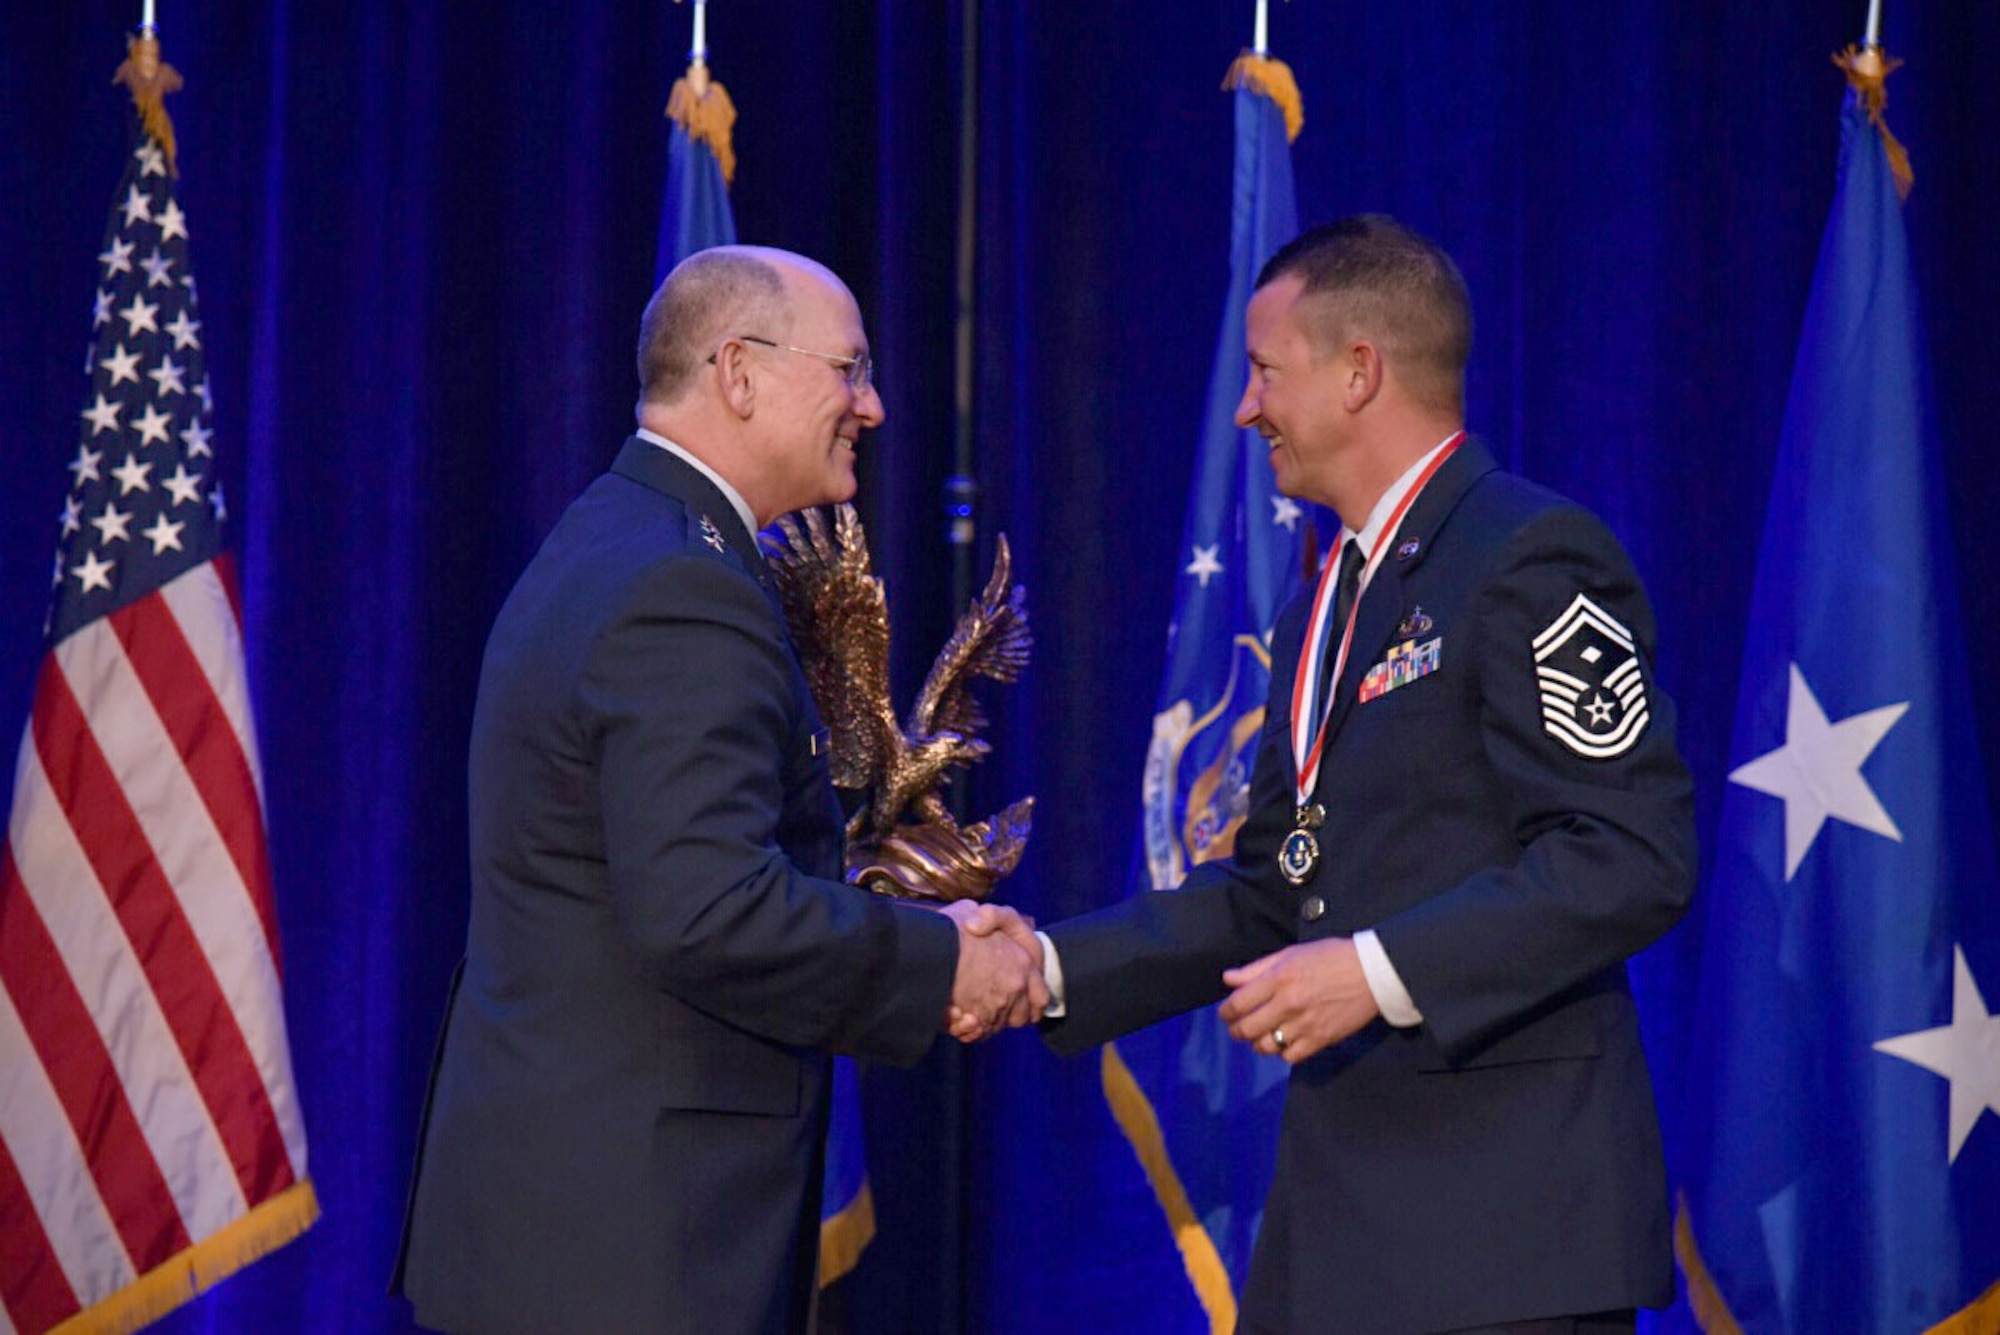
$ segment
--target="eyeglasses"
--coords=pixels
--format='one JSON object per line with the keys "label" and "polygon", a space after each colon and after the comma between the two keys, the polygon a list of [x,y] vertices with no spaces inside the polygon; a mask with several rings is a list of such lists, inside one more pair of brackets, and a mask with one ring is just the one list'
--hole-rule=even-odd
{"label": "eyeglasses", "polygon": [[[744,335],[739,337],[740,341],[809,356],[826,361],[841,369],[844,378],[851,391],[858,394],[864,392],[872,385],[873,367],[872,359],[866,351],[854,357],[827,353],[780,343],[760,337]],[[707,361],[712,365],[716,360],[716,354],[711,354]]]}

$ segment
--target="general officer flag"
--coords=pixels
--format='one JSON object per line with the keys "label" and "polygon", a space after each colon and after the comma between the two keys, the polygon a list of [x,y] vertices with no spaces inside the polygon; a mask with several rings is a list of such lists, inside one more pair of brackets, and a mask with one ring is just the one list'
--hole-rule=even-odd
{"label": "general officer flag", "polygon": [[179,84],[150,36],[137,41],[120,75],[140,106],[97,266],[84,406],[58,524],[47,640],[20,749],[0,874],[0,1333],[133,1331],[297,1235],[318,1215],[284,1021],[278,931],[266,851],[262,778],[245,669],[241,604],[229,551],[187,218],[176,198],[173,135],[160,98]]}
{"label": "general officer flag", "polygon": [[1707,901],[1683,1202],[1677,1237],[1694,1317],[1709,1332],[1991,1332],[2000,1328],[2000,969],[2000,890],[1945,523],[1946,496],[1932,427],[1913,278],[1892,163],[1901,157],[1881,120],[1884,61],[1878,49],[1838,57],[1849,73],[1838,183],[1815,274],[1783,426],[1752,605],[1727,785]]}
{"label": "general officer flag", "polygon": [[[660,227],[656,282],[682,260],[702,249],[736,243],[737,235],[727,187],[734,174],[736,162],[732,138],[736,112],[726,90],[698,59],[672,89],[667,114],[671,122],[667,180]],[[874,1237],[875,1222],[863,1134],[858,1072],[852,1060],[842,1057],[834,1061],[831,1119],[823,1181],[820,1238],[819,1283],[826,1288],[850,1272]]]}
{"label": "general officer flag", "polygon": [[[1168,637],[1168,660],[1143,775],[1143,824],[1135,891],[1173,892],[1195,864],[1229,856],[1247,811],[1250,771],[1269,687],[1269,636],[1279,612],[1299,591],[1308,524],[1303,506],[1277,492],[1263,439],[1233,421],[1245,379],[1245,312],[1259,269],[1298,229],[1289,146],[1304,120],[1296,83],[1283,62],[1247,54],[1232,65],[1224,85],[1234,96],[1235,138],[1228,291],[1219,332],[1180,555],[1180,588]],[[1270,1178],[1287,1066],[1232,1040],[1213,1007],[1142,1031],[1103,1049],[1102,1078],[1107,1101],[1148,1175],[1209,1329],[1229,1332]],[[1189,1318],[1185,1292],[1132,1294],[1132,1329],[1181,1329]]]}

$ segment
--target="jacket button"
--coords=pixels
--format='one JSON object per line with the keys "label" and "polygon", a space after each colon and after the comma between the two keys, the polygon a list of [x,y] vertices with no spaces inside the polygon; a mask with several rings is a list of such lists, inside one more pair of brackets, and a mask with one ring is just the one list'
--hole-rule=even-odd
{"label": "jacket button", "polygon": [[1324,915],[1326,908],[1323,898],[1317,894],[1307,898],[1302,905],[1302,917],[1309,922],[1316,922]]}

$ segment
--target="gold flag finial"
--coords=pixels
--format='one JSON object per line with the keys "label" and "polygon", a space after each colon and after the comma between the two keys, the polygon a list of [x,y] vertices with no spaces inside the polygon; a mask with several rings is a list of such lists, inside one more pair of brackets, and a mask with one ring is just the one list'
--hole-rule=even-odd
{"label": "gold flag finial", "polygon": [[1849,85],[1867,112],[1871,122],[1881,137],[1899,199],[1907,199],[1913,184],[1913,170],[1906,150],[1889,129],[1884,114],[1887,77],[1905,62],[1890,56],[1877,44],[1859,46],[1851,45],[1831,56],[1833,63],[1843,71]]}
{"label": "gold flag finial", "polygon": [[732,184],[736,163],[732,140],[736,111],[726,89],[711,77],[704,61],[696,59],[690,65],[686,75],[674,83],[666,111],[667,117],[678,124],[696,141],[706,144],[717,158],[725,184]]}
{"label": "gold flag finial", "polygon": [[178,72],[161,59],[159,39],[148,30],[128,40],[127,55],[114,74],[113,84],[128,87],[147,134],[157,141],[165,153],[169,171],[177,173],[176,160],[177,148],[173,126],[164,104],[165,95],[181,90],[183,82]]}
{"label": "gold flag finial", "polygon": [[1246,50],[1230,65],[1222,85],[1223,92],[1247,87],[1266,96],[1280,108],[1284,116],[1288,143],[1295,142],[1302,130],[1304,119],[1302,96],[1292,71],[1285,62]]}

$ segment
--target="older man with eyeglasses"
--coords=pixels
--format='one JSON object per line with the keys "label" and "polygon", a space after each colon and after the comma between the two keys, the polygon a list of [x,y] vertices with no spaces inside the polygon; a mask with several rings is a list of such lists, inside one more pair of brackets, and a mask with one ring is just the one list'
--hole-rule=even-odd
{"label": "older man with eyeglasses", "polygon": [[884,420],[860,315],[850,291],[822,265],[782,251],[730,246],[699,253],[675,268],[646,307],[638,349],[638,430],[558,524],[501,609],[483,664],[471,746],[472,910],[468,941],[434,1071],[396,1283],[426,1324],[457,1332],[631,1331],[763,1335],[806,1331],[813,1315],[820,1185],[832,1051],[909,1064],[926,1052],[952,1006],[990,1029],[1038,1020],[1048,997],[1017,917],[991,936],[962,931],[963,908],[936,913],[872,896],[840,882],[843,834],[818,718],[753,533],[784,513],[853,497],[857,435]]}

